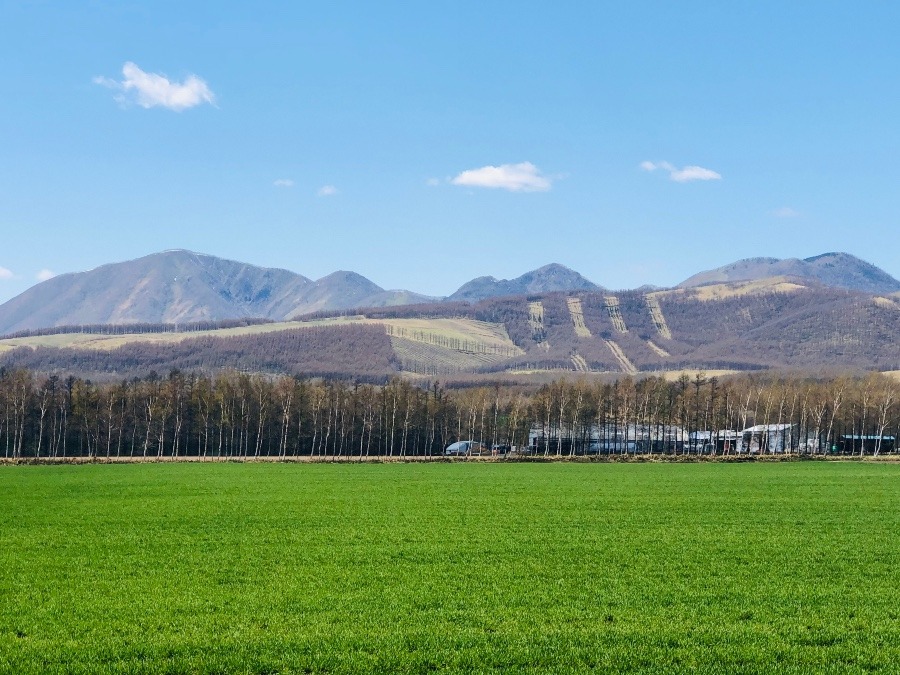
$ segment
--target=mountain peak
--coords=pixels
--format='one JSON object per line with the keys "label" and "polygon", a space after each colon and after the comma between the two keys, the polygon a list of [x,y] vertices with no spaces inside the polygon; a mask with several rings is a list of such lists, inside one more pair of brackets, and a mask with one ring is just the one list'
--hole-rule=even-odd
{"label": "mountain peak", "polygon": [[567,272],[574,272],[566,266],[559,263],[554,262],[545,265],[536,269],[531,272],[532,274],[537,273],[544,273]]}
{"label": "mountain peak", "polygon": [[685,288],[720,283],[757,280],[777,276],[789,276],[833,287],[873,293],[891,293],[900,291],[900,282],[879,268],[848,253],[840,252],[829,252],[803,259],[751,258],[743,259],[721,267],[696,274],[682,282],[679,287]]}
{"label": "mountain peak", "polygon": [[842,258],[848,258],[859,259],[850,254],[839,252],[828,252],[803,259],[803,262],[811,263],[825,259]]}
{"label": "mountain peak", "polygon": [[474,302],[487,298],[509,295],[519,295],[560,291],[589,290],[600,290],[600,287],[573,270],[558,263],[551,263],[524,274],[514,280],[498,279],[491,276],[480,277],[466,283],[447,299],[452,300]]}

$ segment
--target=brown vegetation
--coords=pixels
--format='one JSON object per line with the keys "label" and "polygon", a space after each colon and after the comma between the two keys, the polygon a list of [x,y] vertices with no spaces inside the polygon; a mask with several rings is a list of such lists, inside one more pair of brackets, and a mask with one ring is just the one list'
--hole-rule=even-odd
{"label": "brown vegetation", "polygon": [[799,375],[787,377],[746,375],[724,378],[684,375],[674,381],[653,377],[637,381],[629,377],[613,382],[555,381],[531,391],[499,384],[453,390],[427,380],[420,386],[395,378],[382,385],[284,377],[276,378],[225,371],[213,377],[173,371],[165,378],[153,377],[101,384],[74,377],[40,377],[24,369],[0,371],[0,455],[8,459],[82,457],[350,457],[436,455],[453,440],[474,439],[489,447],[510,446],[543,456],[590,453],[589,439],[600,431],[608,441],[605,453],[734,454],[734,446],[691,442],[692,431],[740,430],[758,424],[784,424],[782,453],[807,454],[881,454],[894,450],[890,438],[900,434],[900,382],[882,375],[820,379]]}

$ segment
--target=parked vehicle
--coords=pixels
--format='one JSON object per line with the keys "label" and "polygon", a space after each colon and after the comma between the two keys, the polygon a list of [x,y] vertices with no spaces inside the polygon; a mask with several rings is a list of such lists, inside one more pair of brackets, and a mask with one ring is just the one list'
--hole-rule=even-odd
{"label": "parked vehicle", "polygon": [[473,440],[469,440],[465,441],[459,441],[448,446],[447,447],[444,452],[445,456],[462,456],[479,455],[482,453],[483,447],[481,443]]}

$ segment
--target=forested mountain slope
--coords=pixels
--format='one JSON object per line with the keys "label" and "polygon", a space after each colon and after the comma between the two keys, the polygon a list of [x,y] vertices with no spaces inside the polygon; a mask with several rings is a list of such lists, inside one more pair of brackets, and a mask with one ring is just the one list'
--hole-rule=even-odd
{"label": "forested mountain slope", "polygon": [[[172,367],[209,372],[226,369],[305,375],[326,373],[345,378],[384,378],[400,373],[447,377],[497,373],[525,373],[559,370],[632,374],[688,369],[739,370],[782,368],[813,370],[900,370],[900,302],[892,298],[830,288],[775,284],[776,290],[749,293],[739,285],[731,296],[722,289],[711,295],[691,291],[554,293],[494,298],[475,303],[439,303],[370,309],[351,316],[319,317],[302,321],[207,332],[202,338],[186,334],[161,336],[157,326],[150,335],[110,336],[107,340],[76,334],[0,341],[0,367],[25,367],[44,372],[104,373],[108,377],[129,377]],[[327,328],[326,339],[293,336]]]}

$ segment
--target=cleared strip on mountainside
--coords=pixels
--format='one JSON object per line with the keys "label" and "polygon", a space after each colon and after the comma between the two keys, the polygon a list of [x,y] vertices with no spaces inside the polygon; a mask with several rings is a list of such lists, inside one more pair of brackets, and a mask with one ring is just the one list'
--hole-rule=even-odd
{"label": "cleared strip on mountainside", "polygon": [[658,300],[655,296],[648,294],[645,297],[651,316],[653,322],[660,337],[668,340],[672,339],[672,334],[667,324]]}
{"label": "cleared strip on mountainside", "polygon": [[580,298],[567,298],[567,305],[573,324],[576,335],[580,337],[592,337],[592,334],[585,324],[583,310]]}
{"label": "cleared strip on mountainside", "polygon": [[580,355],[576,353],[572,355],[571,360],[575,367],[576,371],[583,372],[590,372],[591,369],[585,359]]}
{"label": "cleared strip on mountainside", "polygon": [[621,348],[615,341],[609,340],[604,340],[621,367],[623,372],[627,374],[636,374],[638,371],[634,364],[630,361]]}
{"label": "cleared strip on mountainside", "polygon": [[544,331],[544,311],[543,304],[539,301],[528,303],[529,316],[528,320],[532,333],[532,339],[536,342],[543,342],[545,334]]}
{"label": "cleared strip on mountainside", "polygon": [[604,299],[607,310],[616,330],[621,333],[627,333],[628,331],[627,327],[620,310],[619,301],[616,296],[606,296]]}
{"label": "cleared strip on mountainside", "polygon": [[651,349],[655,353],[659,356],[664,358],[672,356],[666,351],[654,343],[650,340],[647,340],[646,343]]}

